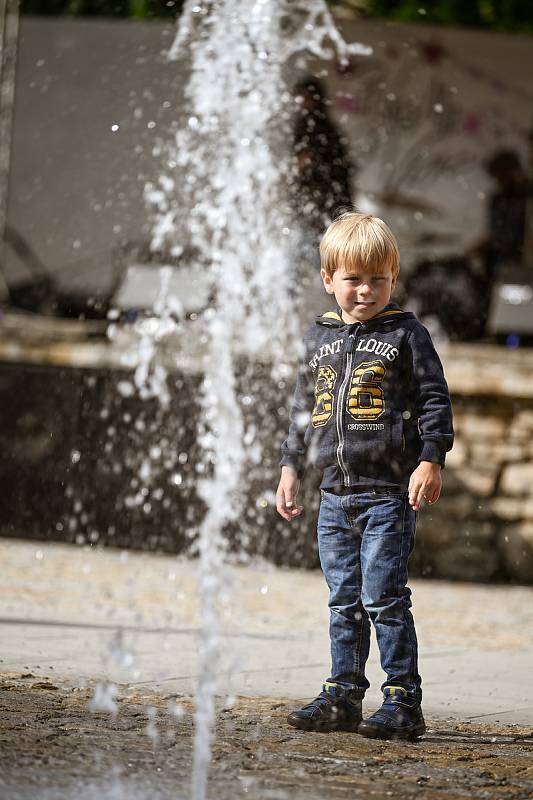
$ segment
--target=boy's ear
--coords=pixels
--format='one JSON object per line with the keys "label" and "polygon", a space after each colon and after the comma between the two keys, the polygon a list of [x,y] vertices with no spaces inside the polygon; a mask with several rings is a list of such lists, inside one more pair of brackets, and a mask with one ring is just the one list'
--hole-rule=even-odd
{"label": "boy's ear", "polygon": [[331,276],[329,276],[327,272],[322,268],[320,272],[321,277],[323,281],[324,287],[327,293],[333,294],[334,292],[332,280]]}

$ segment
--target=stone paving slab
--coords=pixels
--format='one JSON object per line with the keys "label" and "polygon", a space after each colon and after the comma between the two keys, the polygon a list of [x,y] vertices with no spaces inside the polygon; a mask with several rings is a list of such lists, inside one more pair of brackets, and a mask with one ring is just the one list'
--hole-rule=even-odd
{"label": "stone paving slab", "polygon": [[[133,690],[192,695],[196,682],[196,662],[200,613],[197,586],[198,562],[170,556],[5,539],[0,542],[0,674],[26,676],[72,688],[110,681]],[[468,584],[413,580],[414,612],[419,635],[426,715],[435,719],[476,720],[506,724],[533,725],[533,702],[528,687],[533,667],[533,587]],[[228,566],[225,571],[226,600],[222,610],[222,652],[219,687],[220,697],[238,695],[277,698],[295,702],[312,697],[329,670],[327,627],[327,589],[320,572],[273,568],[265,563],[245,567]],[[379,687],[383,679],[374,642],[368,672],[372,687],[366,698],[369,709],[379,705]]]}

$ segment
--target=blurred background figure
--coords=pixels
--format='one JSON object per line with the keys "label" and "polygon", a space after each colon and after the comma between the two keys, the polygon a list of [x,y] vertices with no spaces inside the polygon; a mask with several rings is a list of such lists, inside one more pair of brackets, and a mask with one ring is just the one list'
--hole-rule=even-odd
{"label": "blurred background figure", "polygon": [[356,170],[349,154],[347,142],[330,115],[324,87],[320,80],[309,75],[296,84],[295,91],[297,110],[294,128],[295,178],[293,185],[294,205],[316,231],[317,241],[333,218],[341,211],[353,207],[353,182]]}
{"label": "blurred background figure", "polygon": [[421,262],[408,277],[406,289],[410,305],[429,326],[435,335],[454,340],[480,339],[493,334],[506,341],[511,336],[516,343],[530,342],[533,335],[533,183],[518,153],[510,148],[495,150],[483,163],[483,168],[495,183],[494,190],[489,194],[485,216],[485,233],[461,256],[442,257]]}
{"label": "blurred background figure", "polygon": [[323,81],[309,74],[297,82],[294,88],[296,108],[294,123],[294,155],[292,179],[290,183],[290,199],[297,233],[294,239],[294,259],[304,288],[307,293],[311,292],[311,305],[316,306],[317,313],[323,310],[322,287],[318,277],[318,244],[325,229],[340,212],[352,208],[355,195],[354,186],[356,166],[350,155],[347,141],[329,112],[329,103]]}
{"label": "blurred background figure", "polygon": [[526,214],[528,203],[532,196],[533,184],[518,154],[512,149],[500,149],[492,154],[484,163],[485,170],[497,185],[488,200],[487,232],[481,241],[477,242],[471,250],[472,255],[478,255],[483,259],[487,286],[489,293],[499,266],[511,263],[518,264],[524,263],[526,234]]}
{"label": "blurred background figure", "polygon": [[294,207],[305,219],[308,226],[316,230],[315,245],[325,228],[340,211],[353,206],[353,182],[355,175],[355,166],[350,157],[346,137],[342,135],[330,114],[324,86],[320,80],[312,76],[306,76],[294,86],[297,109],[294,127],[294,170],[295,178],[292,185]]}
{"label": "blurred background figure", "polygon": [[[512,149],[498,149],[485,160],[483,167],[496,184],[487,201],[486,235],[469,250],[468,255],[479,263],[478,277],[480,284],[480,308],[485,309],[483,320],[483,331],[498,334],[512,334],[515,329],[529,339],[533,333],[533,323],[531,319],[531,288],[533,284],[533,261],[531,249],[533,241],[531,232],[532,218],[533,182],[518,153]],[[512,291],[518,296],[510,295],[511,287],[515,287]]]}

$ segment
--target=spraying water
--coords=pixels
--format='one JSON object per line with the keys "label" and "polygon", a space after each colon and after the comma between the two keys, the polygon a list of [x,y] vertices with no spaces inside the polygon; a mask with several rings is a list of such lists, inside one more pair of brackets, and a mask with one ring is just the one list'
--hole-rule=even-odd
{"label": "spraying water", "polygon": [[[159,187],[151,187],[146,194],[157,212],[152,247],[192,261],[208,285],[210,301],[199,320],[204,379],[199,399],[201,407],[200,440],[204,455],[199,493],[208,508],[198,536],[202,622],[196,705],[195,752],[192,781],[192,800],[205,799],[215,713],[215,696],[219,641],[218,603],[222,589],[221,566],[227,545],[223,535],[224,525],[239,518],[243,510],[242,473],[252,446],[257,460],[257,438],[245,430],[241,399],[236,388],[236,371],[242,359],[266,359],[272,364],[292,360],[296,341],[294,302],[295,277],[291,269],[290,248],[293,225],[287,188],[292,176],[291,97],[286,80],[287,67],[296,54],[306,51],[319,58],[332,56],[326,45],[334,45],[340,57],[369,51],[361,46],[344,44],[323,0],[255,0],[244,5],[240,0],[187,0],[169,57],[189,60],[190,77],[186,91],[187,116],[172,142],[162,144],[158,152],[164,165]],[[254,398],[257,416],[261,415],[261,398]],[[149,374],[145,360],[142,378],[145,384]]]}

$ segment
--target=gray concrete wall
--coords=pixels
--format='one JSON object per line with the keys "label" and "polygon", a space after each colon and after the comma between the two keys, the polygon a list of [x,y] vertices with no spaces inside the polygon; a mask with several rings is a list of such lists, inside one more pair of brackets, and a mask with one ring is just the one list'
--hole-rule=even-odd
{"label": "gray concrete wall", "polygon": [[[143,198],[145,182],[157,179],[159,165],[151,152],[159,137],[167,138],[182,102],[183,81],[178,64],[166,62],[163,52],[173,39],[174,26],[157,23],[99,20],[38,19],[23,17],[21,26],[9,210],[9,222],[25,236],[48,268],[65,286],[102,287],[110,281],[112,253],[122,241],[148,238],[150,226]],[[23,276],[21,264],[11,261],[11,272]]]}

